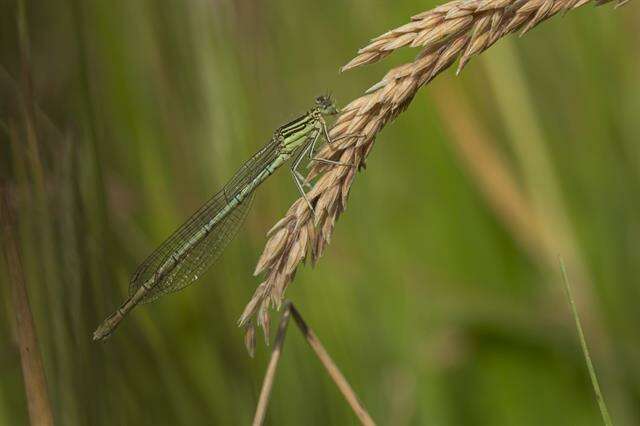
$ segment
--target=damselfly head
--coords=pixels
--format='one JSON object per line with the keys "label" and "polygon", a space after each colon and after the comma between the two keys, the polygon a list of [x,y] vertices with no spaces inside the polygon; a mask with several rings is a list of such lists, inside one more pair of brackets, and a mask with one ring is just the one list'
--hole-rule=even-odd
{"label": "damselfly head", "polygon": [[334,101],[330,94],[321,95],[316,98],[316,104],[320,112],[325,115],[334,115],[340,113],[336,106]]}

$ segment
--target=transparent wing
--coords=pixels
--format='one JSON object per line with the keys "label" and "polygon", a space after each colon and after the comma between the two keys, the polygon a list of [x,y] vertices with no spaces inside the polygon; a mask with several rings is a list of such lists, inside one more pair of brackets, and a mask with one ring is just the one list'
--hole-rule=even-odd
{"label": "transparent wing", "polygon": [[[244,188],[277,157],[279,138],[275,136],[270,142],[243,164],[229,182],[153,252],[138,268],[131,278],[129,289],[130,296],[134,294],[146,281],[150,279],[173,254],[187,243],[208,223]],[[248,196],[243,202],[212,228],[208,235],[187,251],[177,262],[175,267],[162,276],[142,301],[148,302],[163,294],[179,290],[194,281],[218,256],[235,234],[242,223],[252,201],[252,196]]]}
{"label": "transparent wing", "polygon": [[215,262],[228,244],[235,236],[244,221],[253,201],[253,193],[247,198],[241,204],[213,227],[210,233],[189,251],[173,269],[148,292],[144,296],[140,303],[150,303],[162,295],[180,290],[192,283]]}

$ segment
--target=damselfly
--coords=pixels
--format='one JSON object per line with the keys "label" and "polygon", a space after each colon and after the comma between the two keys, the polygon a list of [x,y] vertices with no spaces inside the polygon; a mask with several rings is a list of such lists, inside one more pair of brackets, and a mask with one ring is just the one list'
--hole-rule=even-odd
{"label": "damselfly", "polygon": [[313,212],[312,207],[303,189],[304,179],[297,169],[306,155],[312,160],[346,166],[350,165],[324,159],[313,158],[315,147],[320,136],[331,143],[324,116],[334,115],[339,112],[330,96],[318,96],[314,108],[287,124],[277,129],[269,142],[241,166],[229,182],[176,231],[140,265],[131,278],[128,299],[96,329],[93,335],[93,340],[101,340],[109,336],[127,314],[139,304],[150,302],[165,294],[180,290],[193,282],[216,260],[240,227],[249,209],[255,189],[289,159],[293,158],[291,169],[295,184]]}

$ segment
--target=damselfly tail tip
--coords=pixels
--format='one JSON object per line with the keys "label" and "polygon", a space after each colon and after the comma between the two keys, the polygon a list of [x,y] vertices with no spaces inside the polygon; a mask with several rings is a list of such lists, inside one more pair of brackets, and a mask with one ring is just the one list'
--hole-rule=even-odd
{"label": "damselfly tail tip", "polygon": [[92,340],[95,342],[103,340],[105,337],[101,334],[99,330],[95,330],[92,335]]}
{"label": "damselfly tail tip", "polygon": [[110,316],[99,325],[93,333],[92,338],[93,341],[102,341],[108,338],[112,333],[115,328],[118,324],[121,317],[118,317],[117,312]]}
{"label": "damselfly tail tip", "polygon": [[94,341],[100,341],[104,340],[109,337],[110,334],[110,330],[102,324],[93,332],[92,339]]}

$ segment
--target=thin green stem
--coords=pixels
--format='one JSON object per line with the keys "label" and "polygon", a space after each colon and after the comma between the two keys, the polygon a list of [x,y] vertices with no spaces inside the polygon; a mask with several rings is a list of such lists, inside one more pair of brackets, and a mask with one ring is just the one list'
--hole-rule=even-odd
{"label": "thin green stem", "polygon": [[572,295],[567,273],[563,259],[560,257],[559,261],[566,293],[572,312],[575,322],[581,346],[585,359],[591,380],[594,391],[605,426],[613,426],[609,413],[602,394],[586,341],[577,309]]}

